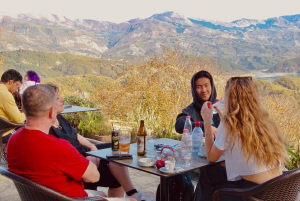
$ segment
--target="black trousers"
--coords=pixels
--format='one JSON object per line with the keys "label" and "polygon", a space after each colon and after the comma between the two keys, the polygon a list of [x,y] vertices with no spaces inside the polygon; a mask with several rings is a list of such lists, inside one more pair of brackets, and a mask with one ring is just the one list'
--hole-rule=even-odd
{"label": "black trousers", "polygon": [[[117,179],[115,178],[109,169],[108,164],[109,162],[103,159],[104,160],[101,160],[98,168],[97,168],[100,174],[100,179],[98,182],[94,183],[85,183],[84,181],[84,187],[85,189],[96,190],[98,186],[105,187],[113,188],[117,188],[121,186]],[[96,144],[97,149],[100,150],[102,149],[111,147],[111,143],[103,143],[101,144]]]}
{"label": "black trousers", "polygon": [[[248,188],[253,187],[259,185],[257,184],[243,179],[236,181],[228,181],[227,178],[226,169],[225,167],[220,165],[221,164],[212,164],[214,165],[207,166],[200,169],[200,174],[198,183],[195,192],[194,201],[210,201],[212,200],[212,196],[215,191],[220,189],[223,188]],[[220,201],[244,201],[244,199],[239,197],[226,195],[222,195],[220,198]]]}

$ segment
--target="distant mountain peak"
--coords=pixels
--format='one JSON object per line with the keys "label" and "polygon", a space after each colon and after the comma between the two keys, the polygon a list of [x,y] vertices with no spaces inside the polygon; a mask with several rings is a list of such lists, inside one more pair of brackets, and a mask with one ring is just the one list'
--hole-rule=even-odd
{"label": "distant mountain peak", "polygon": [[186,17],[182,14],[172,11],[167,11],[167,12],[155,14],[150,17],[154,17],[155,18],[160,17],[164,17],[177,18],[181,18],[185,19]]}
{"label": "distant mountain peak", "polygon": [[264,22],[259,20],[253,19],[242,18],[242,19],[232,21],[231,23],[238,26],[239,27],[246,27],[251,25],[255,25],[259,23],[260,23]]}
{"label": "distant mountain peak", "polygon": [[158,14],[155,14],[153,15],[149,18],[147,19],[155,19],[161,21],[176,23],[178,23],[192,26],[193,24],[189,19],[182,14],[173,11],[170,11],[162,13]]}

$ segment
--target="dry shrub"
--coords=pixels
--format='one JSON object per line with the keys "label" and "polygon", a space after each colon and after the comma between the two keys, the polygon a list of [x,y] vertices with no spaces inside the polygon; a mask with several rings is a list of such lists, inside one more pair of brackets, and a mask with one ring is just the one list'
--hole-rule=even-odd
{"label": "dry shrub", "polygon": [[218,89],[223,96],[225,83],[228,74],[217,66],[213,66],[199,57],[190,57],[185,55],[175,48],[162,47],[162,54],[153,56],[150,60],[131,67],[117,78],[117,84],[107,86],[107,87],[98,89],[91,95],[91,99],[99,102],[101,111],[110,119],[117,119],[128,122],[131,127],[138,127],[138,123],[140,119],[144,119],[146,124],[147,128],[153,131],[158,129],[162,131],[169,130],[171,120],[175,120],[180,111],[193,101],[190,90],[190,81],[193,74],[201,70],[207,70],[213,75]]}
{"label": "dry shrub", "polygon": [[271,117],[274,119],[285,138],[290,149],[295,150],[297,150],[296,149],[298,145],[298,140],[300,137],[300,124],[297,122],[300,118],[300,107],[295,100],[293,100],[282,95],[270,95],[263,97],[263,99],[262,99],[266,106],[269,112]]}

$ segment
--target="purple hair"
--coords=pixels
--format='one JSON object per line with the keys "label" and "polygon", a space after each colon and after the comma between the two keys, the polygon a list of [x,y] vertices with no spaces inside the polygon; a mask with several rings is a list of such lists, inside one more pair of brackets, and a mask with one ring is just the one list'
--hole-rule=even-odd
{"label": "purple hair", "polygon": [[30,70],[28,71],[27,71],[26,75],[28,76],[29,80],[34,81],[38,83],[40,83],[40,78],[36,72],[34,71]]}

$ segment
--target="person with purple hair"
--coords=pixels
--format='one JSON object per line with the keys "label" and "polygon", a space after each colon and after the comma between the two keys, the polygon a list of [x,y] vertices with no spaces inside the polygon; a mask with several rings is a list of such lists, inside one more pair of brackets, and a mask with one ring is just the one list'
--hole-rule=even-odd
{"label": "person with purple hair", "polygon": [[40,78],[36,72],[32,70],[28,70],[30,71],[27,71],[25,76],[24,77],[24,81],[19,91],[20,95],[22,95],[26,88],[28,88],[30,86],[35,85],[40,83]]}

